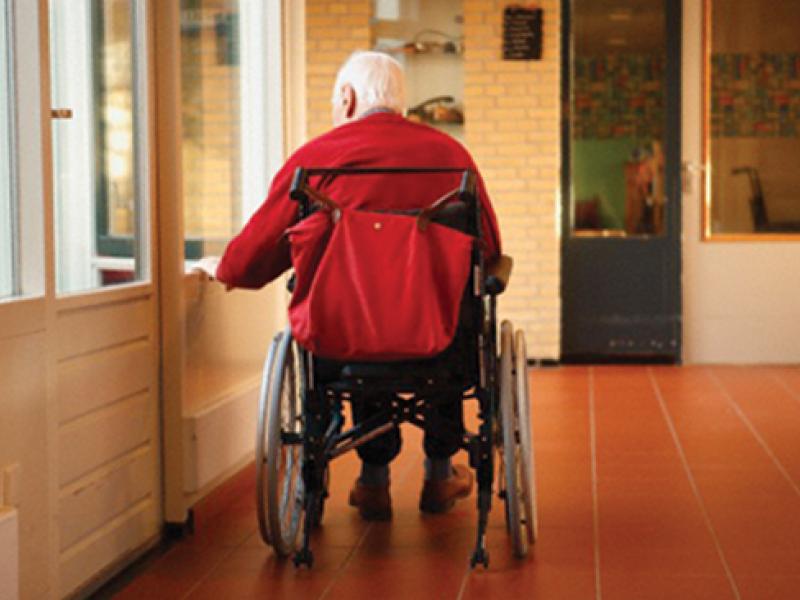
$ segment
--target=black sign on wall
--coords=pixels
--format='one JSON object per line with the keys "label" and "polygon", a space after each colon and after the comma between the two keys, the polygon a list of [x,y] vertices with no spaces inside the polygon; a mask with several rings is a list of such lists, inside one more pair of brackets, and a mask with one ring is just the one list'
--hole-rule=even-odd
{"label": "black sign on wall", "polygon": [[516,5],[512,5],[505,8],[503,18],[503,60],[540,60],[542,55],[543,21],[543,10],[539,8],[528,8]]}

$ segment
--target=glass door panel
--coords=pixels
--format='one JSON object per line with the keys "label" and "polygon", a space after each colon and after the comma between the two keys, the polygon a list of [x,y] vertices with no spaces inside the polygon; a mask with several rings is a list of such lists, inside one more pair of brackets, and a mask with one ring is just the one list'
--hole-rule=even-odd
{"label": "glass door panel", "polygon": [[666,37],[663,4],[662,0],[628,0],[614,3],[613,8],[604,2],[575,1],[572,6],[571,39],[572,43],[570,113],[570,149],[572,180],[572,232],[578,235],[609,235],[621,237],[633,235],[658,235],[663,233],[665,200],[664,163]]}
{"label": "glass door panel", "polygon": [[57,288],[60,293],[82,291],[105,286],[147,279],[147,217],[148,198],[143,156],[146,151],[145,75],[144,3],[127,0],[50,0],[50,47],[53,120],[53,159],[56,224]]}

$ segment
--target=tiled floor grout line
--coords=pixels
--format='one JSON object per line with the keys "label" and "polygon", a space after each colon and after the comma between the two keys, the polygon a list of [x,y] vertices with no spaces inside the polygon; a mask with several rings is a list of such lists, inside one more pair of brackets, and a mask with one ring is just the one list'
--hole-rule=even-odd
{"label": "tiled floor grout line", "polygon": [[330,592],[334,586],[341,578],[345,570],[350,563],[360,547],[362,546],[367,536],[373,527],[373,523],[369,523],[366,527],[364,531],[345,558],[340,566],[336,571],[328,584],[318,598],[318,600],[323,600]]}
{"label": "tiled floor grout line", "polygon": [[[370,522],[351,550],[342,562],[329,583],[319,596],[317,600],[324,600],[328,595],[336,584],[341,578],[345,571],[360,548],[363,544],[372,528],[374,523]],[[398,479],[398,486],[404,484],[414,465],[413,461],[409,460],[409,464]]]}
{"label": "tiled floor grout line", "polygon": [[789,385],[783,378],[773,372],[769,372],[770,377],[774,379],[782,388],[786,390],[789,395],[799,403],[800,403],[800,393]]}
{"label": "tiled floor grout line", "polygon": [[772,450],[769,445],[752,423],[716,374],[708,368],[704,370],[721,391],[738,416],[758,442],[781,474],[786,480],[798,496],[800,496],[800,488]]}
{"label": "tiled floor grout line", "polygon": [[742,600],[736,581],[714,527],[704,501],[698,487],[671,416],[666,405],[663,395],[653,373],[652,368],[648,366],[647,373],[674,443],[676,447],[683,467],[694,495],[699,506],[707,528],[710,534],[736,600]]}
{"label": "tiled floor grout line", "polygon": [[205,581],[209,579],[214,572],[221,567],[221,565],[241,547],[250,536],[247,536],[240,544],[230,547],[211,568],[207,570],[205,574],[199,577],[199,578],[189,589],[186,593],[181,596],[181,600],[185,600],[190,597],[192,593],[198,589]]}
{"label": "tiled floor grout line", "polygon": [[596,600],[602,600],[600,557],[599,532],[599,512],[598,489],[597,462],[597,443],[595,409],[595,388],[594,369],[590,366],[588,372],[588,381],[589,393],[588,397],[589,409],[590,441],[591,469],[592,500],[593,516],[593,546],[595,570],[595,596]]}
{"label": "tiled floor grout line", "polygon": [[467,585],[469,580],[469,576],[473,570],[469,565],[462,579],[461,584],[457,595],[456,600],[462,600],[466,591]]}

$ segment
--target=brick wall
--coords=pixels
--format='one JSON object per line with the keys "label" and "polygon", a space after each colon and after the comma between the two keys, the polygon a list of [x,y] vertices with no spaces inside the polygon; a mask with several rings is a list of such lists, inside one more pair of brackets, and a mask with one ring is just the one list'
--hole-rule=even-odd
{"label": "brick wall", "polygon": [[331,95],[337,71],[346,58],[354,51],[368,49],[370,45],[370,19],[372,12],[372,0],[342,0],[335,2],[328,0],[306,0],[307,103],[308,137],[312,138],[330,129],[331,125]]}
{"label": "brick wall", "polygon": [[[539,61],[501,61],[502,11],[511,2],[494,0],[463,0],[465,45],[464,70],[465,140],[485,178],[499,218],[506,252],[514,257],[515,265],[511,285],[500,301],[500,316],[511,320],[526,333],[529,356],[537,358],[558,358],[560,349],[560,243],[559,238],[560,138],[559,134],[560,102],[560,0],[543,0],[545,37],[543,59]],[[370,47],[371,0],[306,0],[308,134],[312,137],[330,129],[330,96],[337,69],[352,51]]]}
{"label": "brick wall", "polygon": [[464,102],[465,106],[466,144],[472,153],[485,179],[500,221],[505,253],[513,256],[515,263],[510,287],[500,300],[500,318],[508,318],[525,331],[529,356],[537,358],[558,358],[560,350],[560,216],[559,199],[560,177],[560,0],[542,0],[537,4],[544,9],[544,44],[542,61],[502,61],[502,11],[509,2],[494,0],[464,0],[465,68]]}
{"label": "brick wall", "polygon": [[224,17],[237,14],[236,3],[231,0],[198,0],[186,3],[182,10],[182,30],[181,45],[182,61],[184,226],[186,238],[201,238],[207,241],[205,252],[209,254],[220,253],[227,239],[240,228],[241,179],[239,66],[237,54],[232,44],[237,36],[235,26],[223,29]]}

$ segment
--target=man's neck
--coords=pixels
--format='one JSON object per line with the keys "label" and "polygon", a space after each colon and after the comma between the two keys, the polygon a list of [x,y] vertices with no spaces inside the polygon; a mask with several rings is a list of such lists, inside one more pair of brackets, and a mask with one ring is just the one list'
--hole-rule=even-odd
{"label": "man's neck", "polygon": [[377,106],[371,108],[367,110],[358,117],[360,119],[374,114],[385,113],[397,114],[396,111],[390,108],[382,106]]}

